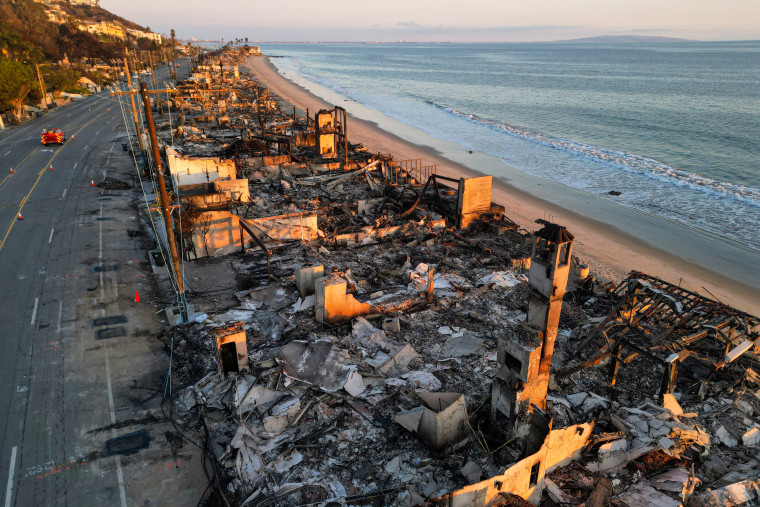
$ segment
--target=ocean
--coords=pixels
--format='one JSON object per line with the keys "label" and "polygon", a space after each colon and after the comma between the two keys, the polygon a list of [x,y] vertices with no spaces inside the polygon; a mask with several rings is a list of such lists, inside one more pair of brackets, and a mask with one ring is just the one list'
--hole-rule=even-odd
{"label": "ocean", "polygon": [[262,50],[282,72],[322,85],[343,97],[443,140],[456,143],[465,149],[486,153],[527,174],[548,179],[643,212],[663,216],[760,250],[760,41],[744,42],[458,44],[261,44]]}

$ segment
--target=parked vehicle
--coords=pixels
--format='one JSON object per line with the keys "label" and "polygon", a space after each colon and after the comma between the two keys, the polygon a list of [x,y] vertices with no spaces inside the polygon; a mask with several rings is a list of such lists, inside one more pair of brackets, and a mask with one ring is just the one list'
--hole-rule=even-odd
{"label": "parked vehicle", "polygon": [[41,144],[45,145],[50,144],[63,144],[66,140],[65,133],[59,129],[47,129],[42,131],[41,136]]}

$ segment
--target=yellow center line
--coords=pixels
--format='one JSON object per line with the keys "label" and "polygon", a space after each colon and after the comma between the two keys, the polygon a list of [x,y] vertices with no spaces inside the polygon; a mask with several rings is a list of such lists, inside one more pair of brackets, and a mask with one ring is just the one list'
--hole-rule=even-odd
{"label": "yellow center line", "polygon": [[[0,251],[2,250],[12,229],[16,223],[18,215],[21,211],[38,183],[41,179],[42,175],[46,173],[46,170],[52,162],[66,145],[65,144],[58,148],[58,149],[46,164],[41,169],[36,180],[29,191],[19,205],[17,212],[12,219],[4,236],[0,244]],[[76,133],[78,134],[82,130],[105,114],[106,113],[102,113],[90,121],[82,126]]]}
{"label": "yellow center line", "polygon": [[[40,149],[42,145],[39,145],[33,150],[18,164],[16,166],[17,169],[21,167],[26,160],[33,155],[36,151]],[[4,179],[0,183],[0,187],[2,186],[11,175],[10,172],[9,172]]]}

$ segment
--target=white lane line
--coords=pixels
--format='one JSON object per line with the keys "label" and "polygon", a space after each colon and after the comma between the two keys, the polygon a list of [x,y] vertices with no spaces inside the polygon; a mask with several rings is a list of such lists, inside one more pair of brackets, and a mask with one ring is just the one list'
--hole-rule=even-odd
{"label": "white lane line", "polygon": [[[111,423],[112,425],[116,423],[111,377],[109,360],[107,348],[105,348],[105,360],[107,383],[107,389],[109,404]],[[127,507],[125,488],[122,469],[120,462],[120,458],[116,455],[117,471],[117,478],[119,486],[120,498],[122,507]],[[115,430],[112,430],[112,434],[115,435]]]}
{"label": "white lane line", "polygon": [[26,139],[28,140],[33,139],[35,136],[31,136]]}
{"label": "white lane line", "polygon": [[6,491],[5,503],[5,507],[10,507],[11,505],[13,484],[15,469],[17,451],[17,447],[15,445],[12,449],[8,479]]}
{"label": "white lane line", "polygon": [[83,148],[83,150],[86,150],[88,146],[88,144],[84,146],[86,147]]}
{"label": "white lane line", "polygon": [[110,148],[107,159],[106,164],[107,166],[110,161],[110,157],[112,154],[113,148],[115,144],[115,142],[113,142]]}
{"label": "white lane line", "polygon": [[[102,267],[103,249],[102,232],[103,224],[103,220],[99,220],[99,258],[100,264]],[[102,269],[99,274],[100,287],[101,291],[101,303],[105,303],[105,299],[104,276]],[[102,218],[103,203],[101,201],[100,206],[99,218],[103,219]]]}
{"label": "white lane line", "polygon": [[61,326],[62,320],[62,301],[59,301],[59,307],[57,323],[57,333],[60,333],[62,330]]}
{"label": "white lane line", "polygon": [[109,403],[110,417],[112,425],[116,423],[115,410],[114,401],[113,397],[112,384],[109,357],[106,351],[105,358],[105,362],[107,381],[107,392]]}
{"label": "white lane line", "polygon": [[54,227],[52,230],[51,228],[51,232],[50,234],[48,243],[50,244],[52,241],[53,236],[54,232]]}
{"label": "white lane line", "polygon": [[[107,390],[111,423],[113,426],[116,422],[113,394],[110,365],[107,344],[104,344],[105,366],[106,370]],[[117,477],[119,488],[121,507],[127,507],[125,488],[122,467],[121,468],[120,458],[116,455],[117,473]],[[103,253],[102,248],[103,243],[102,238],[103,237],[102,230],[102,221],[99,222],[99,256],[101,266]],[[101,302],[105,300],[103,273],[101,270],[100,274]],[[101,201],[99,215],[102,218],[103,203]],[[112,434],[115,438],[115,430],[112,430]],[[102,310],[102,315],[105,316],[105,310]]]}
{"label": "white lane line", "polygon": [[36,299],[35,297],[35,302],[33,312],[31,319],[31,325],[34,325],[36,319],[38,307],[39,299],[39,297],[37,297]]}
{"label": "white lane line", "polygon": [[67,117],[68,117],[72,114],[70,113],[66,115],[64,116]]}
{"label": "white lane line", "polygon": [[3,155],[6,156],[10,154],[11,152],[12,151],[9,151]]}
{"label": "white lane line", "polygon": [[75,162],[74,167],[73,165],[73,169],[77,169],[76,168],[78,164],[78,162]]}
{"label": "white lane line", "polygon": [[[103,245],[102,238],[102,220],[100,221],[99,234],[99,260],[103,261],[102,260]],[[102,218],[102,214],[103,204],[101,201],[100,205],[99,218]]]}
{"label": "white lane line", "polygon": [[62,198],[65,197],[66,193],[67,193],[67,189],[64,189],[62,196]]}

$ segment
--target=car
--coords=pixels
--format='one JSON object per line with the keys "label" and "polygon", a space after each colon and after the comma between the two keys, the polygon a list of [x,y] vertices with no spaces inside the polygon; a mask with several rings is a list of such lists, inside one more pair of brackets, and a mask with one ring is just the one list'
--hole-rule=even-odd
{"label": "car", "polygon": [[46,129],[42,131],[41,136],[41,144],[45,145],[50,144],[63,144],[66,140],[65,133],[59,129],[54,128],[52,129]]}

